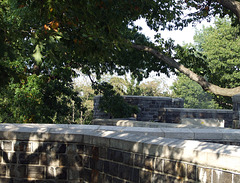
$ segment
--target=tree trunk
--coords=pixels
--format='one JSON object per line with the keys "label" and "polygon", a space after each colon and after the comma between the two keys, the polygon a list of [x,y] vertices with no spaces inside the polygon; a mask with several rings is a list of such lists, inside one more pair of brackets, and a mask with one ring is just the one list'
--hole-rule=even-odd
{"label": "tree trunk", "polygon": [[221,5],[227,9],[228,9],[234,13],[238,18],[239,22],[240,20],[240,2],[236,0],[217,0],[217,2],[221,4]]}
{"label": "tree trunk", "polygon": [[240,85],[239,87],[231,88],[222,88],[207,81],[201,76],[198,75],[189,69],[185,67],[181,64],[177,62],[173,59],[172,58],[165,55],[152,48],[146,46],[140,45],[132,44],[132,47],[139,50],[151,53],[152,54],[156,57],[162,61],[166,63],[170,66],[176,69],[187,76],[192,80],[198,83],[205,91],[209,91],[217,95],[232,97],[232,96],[240,93]]}

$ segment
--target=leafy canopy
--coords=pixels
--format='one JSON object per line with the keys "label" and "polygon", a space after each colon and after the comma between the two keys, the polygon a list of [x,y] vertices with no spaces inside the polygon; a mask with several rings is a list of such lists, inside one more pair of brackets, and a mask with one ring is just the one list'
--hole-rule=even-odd
{"label": "leafy canopy", "polygon": [[[227,17],[223,18],[216,18],[213,26],[208,27],[204,27],[201,29],[196,31],[194,38],[194,45],[186,45],[185,49],[181,48],[177,48],[177,57],[181,59],[181,63],[190,68],[196,73],[203,76],[210,82],[214,84],[222,87],[231,88],[239,86],[240,80],[240,74],[239,70],[240,64],[240,27],[238,26],[233,27],[231,20]],[[224,97],[215,95],[214,98],[217,103],[224,108],[227,108],[231,107],[232,100],[231,97]]]}
{"label": "leafy canopy", "polygon": [[175,82],[174,82],[172,87],[171,88],[173,93],[172,94],[173,97],[177,97],[185,99],[184,100],[184,107],[187,108],[193,108],[208,109],[212,109],[219,108],[219,107],[213,99],[212,95],[204,91],[201,87],[201,86],[196,83],[188,78],[188,77],[182,74],[180,74]]}
{"label": "leafy canopy", "polygon": [[[138,32],[138,27],[134,26],[134,21],[140,18],[145,18],[150,28],[155,30],[164,29],[180,29],[192,22],[198,21],[216,14],[233,14],[214,1],[211,5],[211,9],[208,9],[208,1],[192,0],[185,1],[175,0],[134,0],[130,1],[116,0],[88,0],[84,1],[72,0],[53,1],[43,0],[1,0],[0,5],[0,93],[1,121],[26,122],[45,122],[64,121],[71,112],[73,107],[69,107],[73,100],[76,108],[81,108],[81,101],[73,89],[72,78],[77,76],[74,69],[79,69],[86,74],[96,73],[98,79],[102,74],[115,72],[122,74],[131,71],[138,80],[148,76],[151,71],[167,73],[173,69],[153,55],[146,52],[141,52],[131,47],[132,43],[145,45],[155,48],[159,51],[171,55],[172,44],[164,41],[158,36],[160,44],[156,46]],[[192,7],[194,11],[183,17],[184,11]]]}

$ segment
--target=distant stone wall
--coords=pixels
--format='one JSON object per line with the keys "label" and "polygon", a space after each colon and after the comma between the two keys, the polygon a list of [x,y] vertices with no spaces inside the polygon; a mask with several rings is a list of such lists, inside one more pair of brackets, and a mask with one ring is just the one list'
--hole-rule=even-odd
{"label": "distant stone wall", "polygon": [[135,133],[117,131],[99,126],[62,125],[24,124],[20,125],[14,124],[0,124],[0,142],[1,146],[0,155],[0,182],[43,183],[64,183],[89,182],[96,183],[100,182],[121,183],[170,182],[220,182],[235,183],[240,180],[240,147],[188,140],[157,137],[158,136],[145,135],[143,131],[137,132],[135,128]]}
{"label": "distant stone wall", "polygon": [[221,127],[227,127],[232,128],[233,120],[233,114],[234,114],[233,110],[227,110],[207,109],[199,109],[179,108],[163,108],[159,110],[158,118],[159,116],[159,122],[168,123],[176,123],[181,124],[186,122],[186,120],[191,119],[196,119],[196,122],[201,123],[206,123],[202,125],[206,125],[207,122],[209,125],[220,126],[221,126],[221,123],[225,123]]}
{"label": "distant stone wall", "polygon": [[[158,118],[158,112],[160,108],[165,108],[169,107],[176,108],[183,108],[184,100],[179,98],[162,97],[158,97],[140,96],[123,96],[126,102],[132,105],[138,106],[139,110],[139,114],[136,114],[136,119],[140,121],[156,121]],[[101,111],[98,106],[99,106],[100,96],[96,96],[94,99],[94,118],[97,119],[110,118],[110,115],[107,114]]]}

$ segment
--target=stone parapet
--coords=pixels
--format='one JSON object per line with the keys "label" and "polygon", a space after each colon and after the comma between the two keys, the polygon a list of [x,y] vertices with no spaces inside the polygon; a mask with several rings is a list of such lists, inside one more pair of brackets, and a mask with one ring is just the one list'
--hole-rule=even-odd
{"label": "stone parapet", "polygon": [[214,126],[232,128],[233,120],[233,116],[234,112],[231,110],[208,109],[199,109],[179,108],[163,108],[159,110],[159,122],[168,123],[177,123],[182,124],[180,123],[196,124],[203,125],[210,126]]}
{"label": "stone parapet", "polygon": [[[194,140],[211,142],[225,144],[229,144],[240,145],[240,131],[237,129],[232,129],[213,127],[209,127],[196,125],[178,124],[165,123],[147,122],[142,122],[129,120],[107,119],[96,119],[92,121],[94,125],[100,125],[99,129],[104,130],[112,131],[127,132],[133,134],[142,134],[146,135],[159,137],[172,138],[190,140]],[[100,126],[105,125],[107,126]]]}
{"label": "stone parapet", "polygon": [[[138,106],[139,110],[138,114],[136,114],[136,119],[140,121],[156,121],[158,118],[158,110],[161,108],[167,107],[171,107],[178,108],[183,107],[184,102],[183,99],[178,98],[162,97],[141,96],[140,96],[123,96],[123,97],[127,103],[133,105]],[[100,96],[96,96],[94,99],[94,119],[101,119],[105,118],[109,119],[111,116],[101,111],[98,106],[99,106]]]}
{"label": "stone parapet", "polygon": [[[155,132],[153,129],[124,127],[106,127],[98,125],[89,126],[83,125],[72,125],[16,124],[0,124],[0,182],[47,182],[51,183],[58,182],[66,182],[70,183],[81,182],[127,182],[131,183],[152,182],[173,182],[177,181],[198,182],[223,182],[233,183],[240,178],[240,147],[238,146],[217,144],[192,140],[185,140],[181,137],[187,138],[208,139],[219,140],[220,138],[229,138],[233,131],[212,131],[216,135],[211,136],[211,131],[204,129],[190,129],[186,128],[178,129],[162,128]],[[235,139],[239,139],[239,133],[235,131]],[[158,137],[157,133],[163,135],[170,138]],[[188,136],[184,135],[185,133],[194,134]],[[176,133],[183,134],[177,136]]]}

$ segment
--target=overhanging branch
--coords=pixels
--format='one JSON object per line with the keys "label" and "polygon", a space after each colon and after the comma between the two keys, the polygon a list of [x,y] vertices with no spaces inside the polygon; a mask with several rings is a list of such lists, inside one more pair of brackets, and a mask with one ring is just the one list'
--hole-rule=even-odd
{"label": "overhanging branch", "polygon": [[240,2],[236,0],[217,0],[217,2],[221,4],[221,5],[227,9],[228,9],[234,13],[238,18],[239,22],[240,20]]}
{"label": "overhanging branch", "polygon": [[168,56],[167,56],[160,52],[154,49],[147,46],[132,44],[132,47],[138,50],[139,50],[151,53],[152,54],[157,58],[166,63],[170,66],[176,69],[187,76],[192,80],[198,83],[205,91],[209,91],[217,95],[232,97],[232,96],[240,93],[240,85],[239,87],[231,88],[222,88],[207,81],[201,76],[198,75],[192,71],[181,64],[177,62],[172,58]]}

